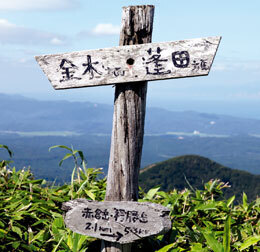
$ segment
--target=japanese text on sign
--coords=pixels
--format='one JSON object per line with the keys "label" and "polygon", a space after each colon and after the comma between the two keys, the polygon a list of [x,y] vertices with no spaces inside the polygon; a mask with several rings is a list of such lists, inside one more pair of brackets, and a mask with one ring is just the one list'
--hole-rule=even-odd
{"label": "japanese text on sign", "polygon": [[[94,59],[91,55],[87,55],[87,60],[82,64],[83,68],[84,66],[83,71],[80,71],[81,66],[78,66],[70,60],[63,58],[60,63],[59,71],[61,75],[59,81],[61,82],[73,80],[80,80],[85,77],[91,80],[94,78],[99,78],[103,75],[107,75],[111,77],[115,77],[124,76],[127,69],[123,69],[122,67],[117,67],[105,66],[100,62]],[[147,50],[148,58],[142,57],[144,69],[147,75],[164,75],[171,74],[173,68],[187,68],[190,64],[190,56],[188,51],[176,51],[172,53],[171,62],[171,69],[167,69],[166,63],[169,61],[167,58],[162,58],[161,51],[163,50],[159,47],[157,47],[156,52],[153,52],[151,47]],[[192,64],[193,68],[192,71],[204,70],[208,70],[209,68],[207,60],[200,60],[200,62],[193,60]],[[128,68],[132,66],[129,64]]]}
{"label": "japanese text on sign", "polygon": [[93,86],[105,85],[128,82],[148,81],[157,80],[198,76],[207,75],[212,65],[221,37],[209,37],[205,38],[177,41],[173,42],[155,43],[116,47],[85,51],[51,55],[36,56],[36,59],[48,77],[55,89],[60,89]]}
{"label": "japanese text on sign", "polygon": [[[123,243],[140,239],[140,238],[164,232],[170,228],[171,224],[169,216],[169,209],[159,205],[151,203],[127,202],[89,202],[82,199],[66,202],[71,210],[66,214],[65,223],[75,232],[111,241]],[[73,207],[70,207],[72,203]]]}

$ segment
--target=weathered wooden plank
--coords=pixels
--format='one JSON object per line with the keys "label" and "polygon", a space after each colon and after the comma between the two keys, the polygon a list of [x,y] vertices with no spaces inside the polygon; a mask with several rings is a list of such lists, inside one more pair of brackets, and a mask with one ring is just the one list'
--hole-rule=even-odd
{"label": "weathered wooden plank", "polygon": [[50,55],[36,56],[36,59],[44,72],[47,76],[55,89],[63,89],[85,87],[131,82],[159,80],[164,79],[187,77],[200,76],[208,74],[214,59],[221,37],[209,37],[202,38],[169,42],[122,46],[104,49],[93,50],[60,54]]}
{"label": "weathered wooden plank", "polygon": [[170,209],[157,204],[145,202],[146,203],[124,201],[116,202],[117,201],[101,202],[89,201],[85,199],[77,199],[64,203],[63,204],[63,210],[67,211],[65,219],[65,224],[73,231],[77,233],[102,239],[107,241],[116,242],[122,244],[130,243],[144,237],[164,233],[170,230],[171,226],[171,223],[169,215]]}
{"label": "weathered wooden plank", "polygon": [[[147,81],[140,82],[119,84],[115,84],[115,97],[114,104],[113,127],[111,141],[111,145],[109,165],[107,180],[106,200],[113,201],[137,201],[138,197],[138,178],[142,153],[146,104]],[[154,5],[143,5],[141,6],[133,6],[123,7],[121,29],[119,46],[138,44],[151,43],[152,39],[152,35],[154,12]],[[131,244],[120,244],[106,241],[102,241],[102,252],[132,252]]]}

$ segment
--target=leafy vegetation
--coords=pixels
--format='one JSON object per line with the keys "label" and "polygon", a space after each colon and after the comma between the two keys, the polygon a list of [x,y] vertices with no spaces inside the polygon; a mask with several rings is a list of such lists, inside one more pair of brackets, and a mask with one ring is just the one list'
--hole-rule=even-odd
{"label": "leafy vegetation", "polygon": [[204,187],[204,183],[212,179],[219,179],[225,183],[229,183],[232,187],[224,189],[224,195],[227,199],[233,195],[236,195],[236,202],[242,202],[242,195],[244,191],[248,196],[249,201],[256,199],[256,197],[260,195],[260,175],[253,175],[244,171],[234,170],[223,166],[207,158],[194,155],[186,155],[170,159],[166,161],[155,164],[142,170],[140,177],[140,184],[143,189],[147,190],[152,187],[159,186],[165,191],[169,191],[175,188],[179,190],[183,190],[186,187],[201,189]]}
{"label": "leafy vegetation", "polygon": [[260,198],[248,204],[246,194],[243,194],[243,204],[234,206],[234,196],[226,200],[216,200],[223,194],[222,190],[228,186],[217,180],[212,180],[204,185],[204,190],[196,190],[194,193],[186,189],[180,192],[174,190],[168,193],[161,191],[153,192],[154,195],[149,195],[150,189],[144,198],[149,199],[168,207],[171,209],[172,229],[169,233],[163,236],[160,241],[165,246],[157,251],[163,252],[168,251],[212,251],[216,252],[233,251],[259,251],[260,247]]}
{"label": "leafy vegetation", "polygon": [[[91,200],[103,201],[105,194],[106,180],[98,178],[101,169],[84,169],[84,155],[79,150],[58,146],[69,151],[62,160],[62,162],[71,156],[75,160],[74,172],[72,176],[72,183],[59,186],[48,185],[44,179],[35,180],[29,169],[16,170],[11,164],[10,160],[0,162],[0,251],[34,251],[61,252],[78,251],[95,252],[100,250],[100,240],[74,233],[65,227],[63,220],[61,206],[62,202],[81,197]],[[159,252],[202,251],[226,252],[233,251],[260,251],[260,198],[248,203],[247,194],[243,193],[243,202],[239,205],[234,205],[234,195],[227,200],[219,199],[228,185],[217,180],[212,180],[205,184],[203,190],[186,190],[179,191],[175,189],[168,193],[159,190],[159,187],[150,189],[147,193],[140,189],[140,201],[148,201],[164,205],[170,208],[170,214],[172,222],[172,229],[166,234],[141,240],[133,245],[133,251],[155,251]],[[0,145],[0,151],[7,151],[11,157],[12,153],[7,146]]]}
{"label": "leafy vegetation", "polygon": [[[103,200],[105,193],[105,179],[97,179],[97,176],[101,173],[100,169],[83,169],[77,166],[80,179],[73,180],[73,184],[67,184],[56,187],[50,185],[46,187],[46,181],[42,179],[35,180],[29,169],[24,169],[17,171],[9,166],[9,162],[1,161],[0,166],[0,251],[58,251],[86,251],[81,248],[87,248],[93,239],[81,236],[73,233],[64,226],[61,207],[62,203],[71,199],[82,197],[91,200]],[[77,161],[77,152],[84,159],[80,152],[73,150],[73,154]]]}

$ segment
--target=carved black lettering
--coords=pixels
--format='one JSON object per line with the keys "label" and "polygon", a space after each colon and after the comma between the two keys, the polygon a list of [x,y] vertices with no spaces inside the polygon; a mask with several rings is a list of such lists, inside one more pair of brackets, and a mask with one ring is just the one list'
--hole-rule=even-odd
{"label": "carved black lettering", "polygon": [[100,209],[96,209],[95,212],[95,219],[100,220],[98,219],[102,219],[101,218],[102,211]]}
{"label": "carved black lettering", "polygon": [[148,221],[148,217],[146,213],[144,212],[143,211],[139,219],[140,223],[147,223]]}
{"label": "carved black lettering", "polygon": [[91,230],[91,224],[92,223],[88,222],[87,221],[85,230]]}
{"label": "carved black lettering", "polygon": [[[66,207],[70,209],[73,204],[73,211],[69,210],[65,218],[65,224],[75,232],[86,235],[113,242],[120,241],[120,243],[126,243],[134,241],[144,237],[157,234],[164,229],[171,229],[170,217],[166,215],[170,210],[162,206],[153,203],[137,202],[115,202],[109,201],[103,202],[91,201],[83,199],[78,199],[66,203]],[[165,216],[163,219],[160,215]]]}
{"label": "carved black lettering", "polygon": [[124,209],[120,209],[114,208],[115,212],[114,217],[115,221],[122,222],[124,222],[126,217],[126,211]]}
{"label": "carved black lettering", "polygon": [[200,69],[200,65],[199,62],[198,62],[195,60],[193,60],[192,67],[193,65],[193,69],[191,70],[196,71]]}
{"label": "carved black lettering", "polygon": [[[98,61],[94,62],[92,62],[91,57],[90,55],[87,55],[87,63],[83,63],[82,66],[86,67],[85,72],[84,70],[83,75],[88,74],[90,74],[90,80],[94,78],[94,74],[102,75],[102,72],[99,72],[96,68],[95,69],[93,65],[99,64],[99,62]],[[99,77],[97,76],[95,76],[95,77]]]}
{"label": "carved black lettering", "polygon": [[105,209],[102,213],[102,219],[105,220],[109,220],[109,213],[107,209]]}
{"label": "carved black lettering", "polygon": [[134,223],[139,219],[138,212],[139,211],[127,211],[126,216],[126,221],[132,223],[130,222],[134,222]]}
{"label": "carved black lettering", "polygon": [[76,77],[74,75],[75,73],[78,68],[75,64],[72,63],[72,61],[66,59],[62,59],[62,60],[59,66],[63,71],[61,72],[62,76],[62,79],[59,81],[62,82],[72,80],[74,79],[79,80],[82,78]]}
{"label": "carved black lettering", "polygon": [[[147,65],[146,68],[146,73],[149,75],[161,75],[170,74],[171,72],[171,70],[165,70],[162,63],[168,61],[168,59],[161,59],[161,53],[162,49],[159,47],[157,47],[156,53],[153,54],[152,49],[147,50],[147,52],[150,56],[146,62],[144,63]],[[151,70],[149,65],[152,64],[154,68]],[[143,61],[145,61],[145,59],[143,56]]]}
{"label": "carved black lettering", "polygon": [[116,234],[105,234],[103,233],[99,235],[104,236],[115,238],[116,238],[117,243],[123,236],[124,235],[119,232],[116,232]]}
{"label": "carved black lettering", "polygon": [[204,70],[209,70],[209,67],[207,65],[207,61],[202,59],[199,61],[201,61],[200,64],[201,69]]}
{"label": "carved black lettering", "polygon": [[82,217],[89,218],[93,218],[94,217],[93,212],[91,209],[92,208],[84,208],[84,210],[82,212]]}
{"label": "carved black lettering", "polygon": [[121,70],[123,69],[121,67],[117,67],[113,68],[107,67],[106,68],[103,66],[102,66],[107,72],[108,75],[113,75],[115,77],[121,76],[125,76],[125,70]]}
{"label": "carved black lettering", "polygon": [[194,59],[192,64],[193,68],[192,71],[196,71],[201,69],[202,70],[207,70],[205,71],[209,70],[209,66],[207,66],[207,61],[202,59],[200,59],[200,61],[195,60]]}
{"label": "carved black lettering", "polygon": [[129,234],[131,228],[129,227],[125,227],[125,231],[124,229],[125,235]]}
{"label": "carved black lettering", "polygon": [[189,51],[177,51],[172,53],[172,60],[175,67],[180,68],[184,68],[188,67],[188,66],[190,62],[190,56],[188,52]]}

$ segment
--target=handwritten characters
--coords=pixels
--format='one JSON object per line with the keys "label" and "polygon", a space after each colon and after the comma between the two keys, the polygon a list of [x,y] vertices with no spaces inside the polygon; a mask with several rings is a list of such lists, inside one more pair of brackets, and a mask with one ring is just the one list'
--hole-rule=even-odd
{"label": "handwritten characters", "polygon": [[207,61],[202,59],[199,60],[201,61],[193,60],[192,64],[193,68],[192,70],[194,71],[201,70],[199,69],[204,70],[209,70],[209,66],[207,65]]}
{"label": "handwritten characters", "polygon": [[113,238],[118,242],[122,237],[133,234],[137,236],[137,237],[144,236],[145,236],[150,233],[148,232],[150,231],[145,228],[140,227],[124,226],[123,225],[123,229],[119,231],[115,231],[110,227],[106,227],[99,223],[87,222],[85,224],[85,230],[88,231],[93,231],[101,234],[100,235],[100,236],[105,237],[109,237]]}
{"label": "handwritten characters", "polygon": [[59,67],[59,71],[61,75],[59,82],[62,82],[74,80],[83,80],[87,77],[87,80],[91,80],[101,78],[106,78],[110,77],[117,78],[123,77],[127,75],[127,73],[131,71],[130,75],[134,75],[131,73],[136,69],[135,67],[136,63],[138,65],[138,71],[143,71],[147,75],[161,76],[162,75],[170,75],[174,72],[174,68],[181,69],[190,68],[191,71],[205,71],[209,70],[208,62],[204,59],[192,59],[188,51],[177,51],[169,52],[169,50],[163,54],[161,53],[165,50],[158,46],[156,49],[150,48],[144,52],[145,56],[135,59],[130,58],[126,60],[126,64],[122,64],[122,66],[109,65],[109,66],[94,57],[90,55],[86,55],[86,58],[77,65],[71,60],[64,58],[60,61]]}
{"label": "handwritten characters", "polygon": [[[89,207],[85,207],[81,212],[81,216],[88,221],[85,224],[85,230],[95,232],[99,232],[101,236],[105,236],[115,238],[117,242],[124,236],[130,234],[130,233],[138,235],[147,235],[149,231],[143,227],[134,227],[129,224],[136,224],[140,223],[141,225],[148,223],[148,216],[144,211],[140,212],[136,210],[128,210],[121,208],[114,208],[109,210],[106,208],[102,209],[98,208],[93,209]],[[110,221],[114,221],[118,224],[123,225],[124,229],[119,232],[113,232],[113,229],[108,225]]]}
{"label": "handwritten characters", "polygon": [[[125,75],[125,71],[124,69],[123,71],[121,67],[104,67],[106,66],[100,64],[99,61],[92,61],[92,59],[91,55],[87,55],[87,61],[82,64],[80,64],[84,67],[84,71],[80,71],[80,66],[75,65],[73,62],[67,59],[62,59],[59,66],[59,70],[61,70],[61,77],[60,82],[68,81],[73,80],[79,80],[83,79],[84,76],[88,76],[90,81],[91,80],[95,78],[101,78],[102,75],[113,75],[114,77],[123,76]],[[77,74],[77,76],[74,75]],[[97,66],[100,65],[99,67]]]}
{"label": "handwritten characters", "polygon": [[175,67],[180,68],[187,68],[190,62],[190,56],[188,52],[189,51],[177,51],[172,53],[172,61]]}
{"label": "handwritten characters", "polygon": [[111,75],[115,77],[122,76],[126,75],[125,74],[125,70],[121,70],[123,69],[120,67],[115,67],[113,68],[102,66],[107,72],[108,75]]}
{"label": "handwritten characters", "polygon": [[149,74],[154,75],[163,75],[171,73],[171,70],[165,70],[163,63],[168,61],[168,59],[162,59],[161,57],[161,53],[162,49],[159,47],[157,47],[157,49],[155,53],[153,53],[151,47],[148,51],[147,49],[147,52],[150,56],[147,61],[146,61],[144,57],[142,58],[145,63],[146,67],[146,72],[149,76]]}
{"label": "handwritten characters", "polygon": [[66,59],[62,59],[62,60],[59,67],[61,69],[62,79],[59,81],[61,82],[69,80],[71,80],[75,79],[79,80],[82,78],[76,77],[74,77],[75,71],[79,68],[70,61]]}
{"label": "handwritten characters", "polygon": [[158,204],[146,202],[118,201],[105,201],[101,202],[95,201],[91,201],[84,199],[76,199],[63,203],[63,208],[67,212],[65,218],[65,224],[74,232],[102,239],[113,242],[117,241],[122,244],[131,242],[147,236],[164,233],[171,229],[170,210],[168,208]]}
{"label": "handwritten characters", "polygon": [[134,223],[138,221],[141,223],[146,223],[148,222],[147,215],[145,212],[139,213],[139,212],[134,210],[132,211],[127,211],[123,209],[120,209],[114,208],[115,212],[114,217],[115,221],[120,222],[127,222],[131,223],[132,222]]}
{"label": "handwritten characters", "polygon": [[84,210],[82,212],[82,217],[87,218],[85,219],[89,219],[93,218],[98,220],[101,219],[105,220],[109,220],[109,213],[106,208],[105,210],[104,208],[103,212],[102,210],[97,208],[97,210],[96,208],[94,212],[91,208],[84,208]]}
{"label": "handwritten characters", "polygon": [[[99,75],[102,75],[102,72],[98,71],[93,65],[95,65],[99,63],[98,61],[94,62],[92,62],[91,57],[90,55],[87,55],[87,63],[83,63],[82,65],[87,68],[85,70],[83,73],[83,75],[88,74],[90,74],[90,79],[93,79],[94,77],[94,75],[95,73]],[[97,75],[96,77],[98,77]]]}
{"label": "handwritten characters", "polygon": [[108,210],[106,209],[101,209],[97,208],[94,210],[90,208],[85,208],[82,212],[82,216],[86,219],[93,219],[100,220],[100,219],[104,220],[109,221],[110,218],[117,222],[121,222],[135,223],[137,222],[142,223],[146,223],[148,222],[148,218],[146,213],[145,212],[141,212],[134,210],[131,211],[123,209],[115,208],[114,207],[113,212],[108,212]]}

